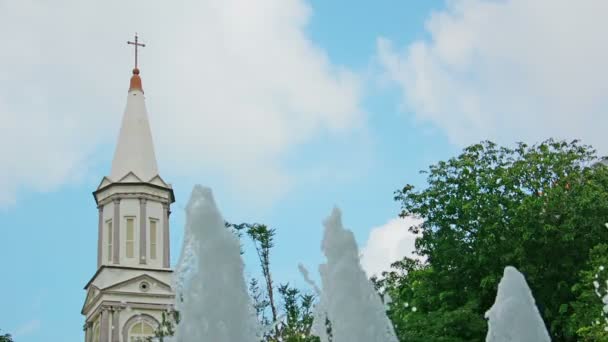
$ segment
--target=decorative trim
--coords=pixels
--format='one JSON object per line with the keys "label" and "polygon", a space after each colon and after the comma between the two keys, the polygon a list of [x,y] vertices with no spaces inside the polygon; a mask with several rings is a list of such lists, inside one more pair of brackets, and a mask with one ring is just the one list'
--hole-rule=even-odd
{"label": "decorative trim", "polygon": [[171,188],[171,186],[163,180],[161,176],[157,174],[157,175],[149,179],[148,182],[149,183],[157,185],[159,184],[155,184],[154,181],[158,179],[162,184],[168,188]]}
{"label": "decorative trim", "polygon": [[145,310],[167,310],[175,307],[171,304],[150,303],[136,302],[129,302],[121,301],[123,302],[105,300],[100,303],[89,317],[92,319],[86,319],[91,322],[95,322],[97,315],[101,315],[102,311],[114,307],[124,309],[130,308],[136,310],[136,309]]}
{"label": "decorative trim", "polygon": [[161,285],[166,289],[170,291],[171,289],[170,285],[156,278],[146,274],[143,274],[138,276],[112,285],[108,287],[102,289],[102,291],[108,290],[125,285],[131,283],[146,279],[153,282],[157,283]]}
{"label": "decorative trim", "polygon": [[[121,301],[121,302],[110,300],[103,300],[99,301],[100,298],[97,298],[94,305],[95,309],[88,316],[84,310],[80,313],[87,317],[85,321],[94,322],[103,310],[114,307],[124,309],[130,308],[131,309],[154,310],[166,310],[174,307],[172,304],[167,304],[143,302],[130,302]],[[149,300],[150,298],[165,299],[174,299],[175,295],[153,295],[142,293],[137,293],[113,291],[104,292],[104,294],[132,295],[142,300]]]}
{"label": "decorative trim", "polygon": [[[162,299],[174,299],[176,295],[172,294],[159,294],[143,293],[120,291],[115,291],[109,290],[98,294],[95,298],[89,305],[85,306],[81,312],[84,316],[88,310],[96,305],[103,295],[107,294],[108,295],[126,295],[131,297],[151,299],[151,298]],[[126,305],[122,305],[122,303],[118,303],[117,305],[121,305],[121,307],[126,307]],[[147,309],[147,307],[138,307],[136,308]],[[101,301],[102,304],[108,301]],[[93,313],[90,317],[94,317]],[[130,306],[134,309],[136,307]]]}
{"label": "decorative trim", "polygon": [[86,301],[81,310],[81,315],[85,315],[86,317],[86,321],[90,322],[94,322],[96,317],[94,316],[96,315],[91,315],[86,316],[86,312],[90,307],[94,306],[94,304],[98,302],[101,297],[101,293],[98,292],[89,303],[89,301]]}
{"label": "decorative trim", "polygon": [[[98,189],[102,188],[103,185],[103,187],[113,184],[111,183],[115,183],[112,180],[107,177],[104,176],[99,184],[97,188]],[[104,182],[107,181],[107,184],[104,185]]]}
{"label": "decorative trim", "polygon": [[102,243],[103,239],[103,210],[104,206],[99,204],[98,209],[98,216],[99,214],[98,223],[98,253],[97,264],[97,268],[101,267],[102,261],[102,255],[103,247]]}
{"label": "decorative trim", "polygon": [[146,281],[144,280],[139,283],[139,289],[140,291],[145,293],[149,291],[150,289],[150,284]]}
{"label": "decorative trim", "polygon": [[112,225],[113,227],[113,256],[112,254],[113,260],[113,264],[120,264],[120,204],[121,198],[116,198],[118,199],[114,199],[114,221]]}
{"label": "decorative trim", "polygon": [[175,202],[175,198],[173,189],[169,187],[163,187],[155,184],[144,182],[127,182],[123,183],[112,183],[98,189],[92,193],[97,205],[100,205],[96,195],[114,186],[147,186],[169,192],[170,198],[170,203]]}
{"label": "decorative trim", "polygon": [[107,301],[102,301],[102,305],[118,307],[125,309],[129,307],[133,309],[154,310],[166,310],[174,307],[170,304],[147,303],[141,302],[129,302]]}
{"label": "decorative trim", "polygon": [[145,265],[147,262],[147,203],[147,199],[143,197],[139,197],[140,209],[140,227],[139,256],[139,264]]}
{"label": "decorative trim", "polygon": [[170,268],[170,229],[169,225],[170,205],[163,203],[163,268]]}
{"label": "decorative trim", "polygon": [[144,198],[148,200],[163,203],[169,203],[168,199],[165,197],[153,195],[148,193],[140,192],[130,192],[128,193],[116,193],[109,196],[105,198],[98,202],[100,204],[106,204],[111,202],[116,199],[139,199]]}
{"label": "decorative trim", "polygon": [[[130,171],[122,177],[116,182],[114,183],[121,183],[131,175],[135,177],[139,182],[143,182],[143,180],[134,173],[135,172]],[[132,183],[130,182],[124,182],[127,183]]]}
{"label": "decorative trim", "polygon": [[126,321],[122,329],[123,341],[128,341],[128,335],[129,331],[133,325],[140,322],[140,321],[144,321],[149,324],[155,329],[161,324],[152,316],[147,314],[135,314],[130,318]]}
{"label": "decorative trim", "polygon": [[173,270],[169,269],[160,268],[144,267],[138,267],[122,266],[106,265],[102,265],[93,276],[85,286],[84,289],[87,290],[88,288],[94,280],[104,268],[113,269],[119,269],[138,270],[145,271],[166,272],[173,272]]}
{"label": "decorative trim", "polygon": [[133,297],[154,298],[173,298],[176,296],[173,294],[157,294],[146,292],[135,292],[119,291],[115,291],[109,290],[111,291],[104,291],[104,294],[125,295],[131,296]]}
{"label": "decorative trim", "polygon": [[83,306],[81,311],[84,312],[84,309],[90,304],[96,301],[99,296],[100,292],[100,290],[97,286],[93,285],[91,285],[91,286],[87,291],[87,292]]}

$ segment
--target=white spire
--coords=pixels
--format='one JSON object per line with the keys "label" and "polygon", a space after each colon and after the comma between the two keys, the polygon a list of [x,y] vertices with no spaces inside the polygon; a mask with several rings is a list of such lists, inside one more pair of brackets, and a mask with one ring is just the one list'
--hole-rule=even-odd
{"label": "white spire", "polygon": [[154,177],[158,175],[158,171],[151,132],[144,100],[144,96],[138,69],[136,67],[133,72],[125,111],[114,156],[110,177],[112,181],[118,182],[130,172],[146,183]]}

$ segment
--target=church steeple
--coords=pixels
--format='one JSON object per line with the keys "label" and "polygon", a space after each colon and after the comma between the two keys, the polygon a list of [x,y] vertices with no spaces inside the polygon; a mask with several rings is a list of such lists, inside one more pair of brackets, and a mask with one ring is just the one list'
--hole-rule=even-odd
{"label": "church steeple", "polygon": [[124,114],[112,165],[110,179],[115,182],[120,180],[130,172],[142,181],[148,182],[153,178],[158,175],[158,171],[152,136],[145,104],[141,79],[139,75],[140,71],[136,68],[133,72],[130,83],[126,108]]}
{"label": "church steeple", "polygon": [[175,200],[172,188],[159,176],[151,131],[149,123],[138,69],[134,69],[115,152],[109,177],[104,177],[94,194],[99,209],[98,266],[107,265],[140,266],[170,268],[169,249],[169,220],[170,206]]}
{"label": "church steeple", "polygon": [[[172,187],[159,176],[150,126],[147,115],[142,84],[136,58],[118,140],[109,176],[103,178],[93,195],[98,209],[97,230],[97,270],[85,287],[87,294],[81,313],[85,316],[85,341],[112,342],[142,340],[153,336],[153,331],[159,327],[165,310],[174,304],[174,294],[171,288],[170,243],[170,222],[171,205],[175,200]],[[144,46],[136,40],[128,43],[138,48]]]}

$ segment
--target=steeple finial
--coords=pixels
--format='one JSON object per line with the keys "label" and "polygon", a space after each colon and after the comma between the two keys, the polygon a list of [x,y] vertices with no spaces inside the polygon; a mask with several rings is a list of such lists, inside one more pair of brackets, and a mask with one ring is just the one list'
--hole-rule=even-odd
{"label": "steeple finial", "polygon": [[133,75],[131,78],[129,91],[135,90],[139,90],[143,92],[143,89],[141,79],[139,75],[140,72],[138,68],[138,48],[147,46],[143,43],[139,43],[137,33],[135,33],[135,37],[134,41],[127,41],[127,44],[134,45],[135,51],[135,66],[133,70]]}
{"label": "steeple finial", "polygon": [[138,69],[138,47],[145,47],[146,45],[138,42],[138,35],[139,34],[135,33],[135,38],[134,42],[128,41],[127,44],[134,45],[135,51],[135,69]]}

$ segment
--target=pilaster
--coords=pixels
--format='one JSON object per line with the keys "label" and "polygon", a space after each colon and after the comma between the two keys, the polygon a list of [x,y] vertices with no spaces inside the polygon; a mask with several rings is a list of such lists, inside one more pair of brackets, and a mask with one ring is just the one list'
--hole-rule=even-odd
{"label": "pilaster", "polygon": [[113,231],[113,264],[119,264],[120,258],[120,198],[118,198],[113,200],[114,206],[114,210]]}
{"label": "pilaster", "polygon": [[85,342],[92,342],[92,333],[93,335],[92,327],[92,323],[86,321],[84,329],[85,333]]}
{"label": "pilaster", "polygon": [[102,250],[103,232],[103,205],[99,205],[98,208],[98,251],[97,264],[97,268],[101,267],[102,261]]}
{"label": "pilaster", "polygon": [[112,321],[111,338],[111,342],[121,342],[119,341],[120,331],[119,321],[120,315],[120,308],[116,307],[112,307]]}
{"label": "pilaster", "polygon": [[170,208],[168,203],[162,203],[163,209],[163,268],[170,268],[170,233],[169,222]]}
{"label": "pilaster", "polygon": [[110,342],[109,337],[109,312],[108,308],[102,308],[101,312],[100,333],[100,338],[99,342]]}
{"label": "pilaster", "polygon": [[139,263],[142,264],[147,264],[147,228],[146,230],[147,224],[147,199],[143,198],[139,198],[140,208],[140,231],[139,252],[140,250]]}

